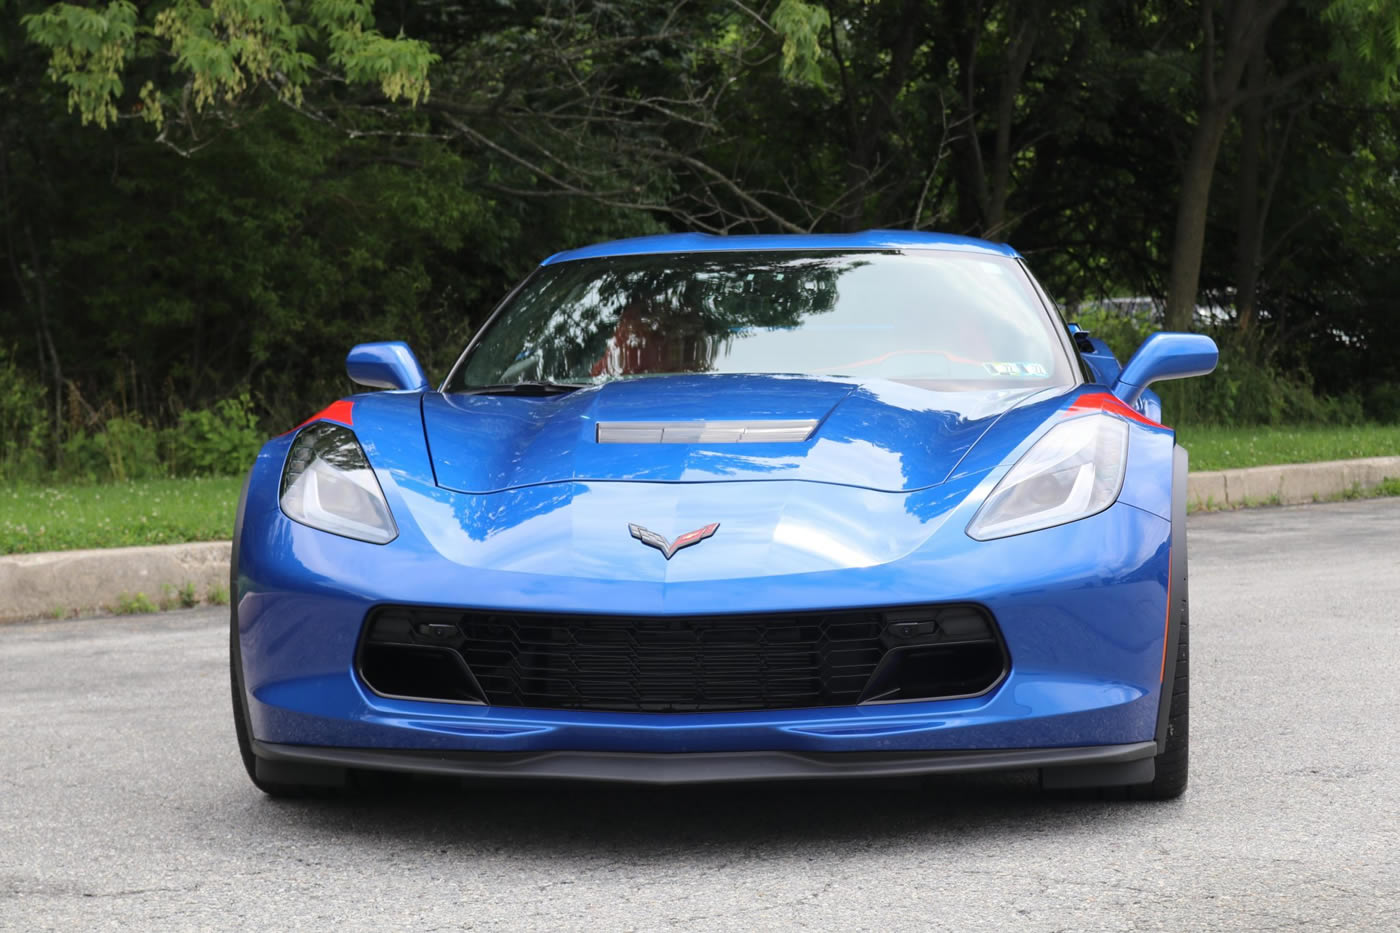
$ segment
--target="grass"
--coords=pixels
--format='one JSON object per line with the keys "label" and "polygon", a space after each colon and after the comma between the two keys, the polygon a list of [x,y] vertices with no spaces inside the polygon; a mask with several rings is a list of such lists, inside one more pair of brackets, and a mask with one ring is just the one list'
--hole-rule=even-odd
{"label": "grass", "polygon": [[235,477],[148,480],[95,486],[0,486],[0,554],[221,540],[230,538],[241,478]]}
{"label": "grass", "polygon": [[159,607],[148,598],[143,591],[134,594],[121,593],[116,604],[112,607],[115,614],[122,615],[151,613],[159,611]]}
{"label": "grass", "polygon": [[1190,426],[1177,428],[1178,440],[1190,452],[1190,466],[1193,471],[1214,470],[1269,465],[1400,455],[1400,425],[1364,425],[1351,427],[1260,427],[1238,428]]}

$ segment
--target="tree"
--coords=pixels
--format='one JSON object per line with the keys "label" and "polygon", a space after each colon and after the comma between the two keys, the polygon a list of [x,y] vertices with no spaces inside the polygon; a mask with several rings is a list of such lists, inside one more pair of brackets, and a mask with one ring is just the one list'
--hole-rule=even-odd
{"label": "tree", "polygon": [[[1171,329],[1189,329],[1192,324],[1205,242],[1210,192],[1221,145],[1236,110],[1243,104],[1282,94],[1298,83],[1325,74],[1343,74],[1353,87],[1365,86],[1373,98],[1388,99],[1396,85],[1396,68],[1400,63],[1400,3],[1395,0],[1336,0],[1321,10],[1309,10],[1310,15],[1319,15],[1334,28],[1329,60],[1302,63],[1286,74],[1270,75],[1265,66],[1265,50],[1272,29],[1288,6],[1287,0],[1204,0],[1199,4],[1200,32],[1197,40],[1198,72],[1196,119],[1182,170],[1167,289],[1166,324]],[[1248,243],[1242,263],[1250,263]],[[1253,81],[1246,81],[1253,62]]]}

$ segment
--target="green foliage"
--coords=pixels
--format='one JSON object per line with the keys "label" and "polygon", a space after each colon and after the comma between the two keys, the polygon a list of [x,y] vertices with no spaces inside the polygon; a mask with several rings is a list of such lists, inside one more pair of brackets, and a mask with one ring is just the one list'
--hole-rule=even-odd
{"label": "green foliage", "polygon": [[134,594],[121,593],[115,606],[111,607],[114,613],[120,615],[153,613],[159,611],[159,607],[149,599],[144,592],[138,592]]}
{"label": "green foliage", "polygon": [[206,595],[207,602],[213,605],[228,605],[229,601],[229,589],[221,585],[216,584],[210,586]]}
{"label": "green foliage", "polygon": [[114,0],[103,7],[86,7],[59,2],[39,13],[26,16],[23,21],[32,40],[50,50],[48,76],[68,88],[67,104],[70,112],[77,111],[84,125],[93,122],[104,128],[117,119],[117,101],[123,90],[122,76],[137,40],[138,9],[130,0]]}
{"label": "green foliage", "polygon": [[[183,411],[172,428],[158,429],[134,415],[109,417],[91,424],[69,428],[58,449],[58,469],[51,471],[45,467],[38,440],[44,436],[43,409],[21,409],[10,419],[18,426],[0,461],[0,478],[33,483],[55,478],[78,483],[122,483],[173,476],[244,476],[267,436],[260,428],[247,392],[234,398],[224,399],[207,408]],[[0,417],[8,417],[4,404],[41,400],[30,388],[16,382],[9,395],[0,396]]]}
{"label": "green foliage", "polygon": [[1400,382],[1384,382],[1372,386],[1367,392],[1364,404],[1366,415],[1369,419],[1385,424],[1400,424]]}
{"label": "green foliage", "polygon": [[183,412],[176,427],[171,431],[168,442],[172,451],[174,472],[183,475],[244,475],[267,437],[259,429],[249,396],[245,393],[235,398],[221,400],[211,408]]}
{"label": "green foliage", "polygon": [[161,460],[159,446],[159,432],[133,418],[116,417],[108,420],[101,433],[94,436],[95,445],[101,451],[106,463],[105,475],[117,482],[155,478],[165,474],[165,467]]}
{"label": "green foliage", "polygon": [[49,432],[46,410],[46,394],[28,370],[20,367],[4,345],[0,343],[0,475],[35,477],[42,473]]}
{"label": "green foliage", "polygon": [[[777,0],[745,5],[572,0],[562,3],[372,4],[364,0],[164,0],[155,4],[22,2],[0,5],[0,253],[0,477],[16,480],[131,478],[234,469],[253,449],[251,410],[262,436],[284,430],[348,390],[341,365],[347,347],[367,339],[407,339],[432,374],[441,374],[497,300],[545,254],[596,240],[690,228],[729,233],[919,226],[1005,238],[1023,251],[1052,294],[1069,299],[1161,292],[1184,147],[1197,120],[1201,5],[993,1],[979,4]],[[1287,5],[1268,32],[1262,175],[1271,194],[1255,324],[1221,326],[1222,368],[1214,377],[1161,386],[1169,421],[1264,423],[1400,419],[1400,267],[1382,255],[1400,236],[1400,113],[1375,103],[1395,94],[1398,0],[1312,0]],[[1208,217],[1202,284],[1229,317],[1242,198],[1240,126],[1232,124],[1222,145]],[[1118,320],[1093,327],[1104,336],[1126,357],[1143,333]],[[256,410],[218,407],[245,392]]]}
{"label": "green foliage", "polygon": [[[189,75],[192,84],[195,110],[199,111],[214,104],[232,104],[249,89],[250,84],[274,83],[280,99],[300,103],[302,88],[315,59],[298,48],[309,31],[307,26],[294,23],[284,3],[265,0],[216,0],[208,4],[189,0],[178,0],[156,14],[150,34],[168,42],[169,53],[175,57],[175,70]],[[158,125],[164,122],[163,106],[146,111],[146,116]]]}
{"label": "green foliage", "polygon": [[1214,373],[1207,377],[1162,383],[1152,387],[1162,398],[1164,416],[1168,423],[1236,425],[1356,425],[1364,422],[1365,414],[1359,398],[1354,394],[1331,396],[1317,394],[1307,370],[1286,371],[1270,361],[1249,356],[1247,349],[1221,335],[1221,362]]}
{"label": "green foliage", "polygon": [[[22,18],[29,38],[49,51],[49,78],[68,87],[68,109],[79,113],[82,122],[108,127],[125,107],[160,128],[171,111],[190,119],[184,96],[187,79],[194,115],[210,109],[230,110],[242,106],[250,91],[266,86],[283,102],[299,106],[317,68],[332,65],[349,83],[375,85],[386,98],[415,105],[427,99],[430,90],[428,71],[438,57],[422,42],[403,37],[388,38],[375,29],[368,0],[316,0],[309,4],[287,4],[279,0],[177,0],[156,10],[140,10],[127,0],[114,0],[105,7],[92,9],[62,2]],[[160,84],[147,80],[134,100],[124,100],[124,74],[172,58],[171,72]],[[314,51],[320,45],[330,49],[320,60]]]}
{"label": "green foliage", "polygon": [[[1210,376],[1154,384],[1153,389],[1162,399],[1164,420],[1171,425],[1357,425],[1367,419],[1367,410],[1357,394],[1324,395],[1318,392],[1307,369],[1298,365],[1285,367],[1232,329],[1221,329],[1213,334],[1220,349],[1220,363]],[[1091,310],[1077,315],[1078,323],[1091,333],[1106,342],[1124,365],[1144,339],[1159,328],[1145,317]]]}
{"label": "green foliage", "polygon": [[180,608],[193,608],[199,604],[199,597],[194,583],[187,581],[176,590],[176,596],[179,602]]}
{"label": "green foliage", "polygon": [[159,607],[161,611],[179,608],[187,609],[197,607],[200,602],[199,595],[194,583],[187,581],[178,587],[168,583],[162,584],[162,597],[159,602]]}
{"label": "green foliage", "polygon": [[1329,0],[1321,16],[1333,26],[1332,59],[1340,64],[1343,78],[1352,93],[1382,103],[1392,102],[1400,91],[1400,3],[1395,0]]}
{"label": "green foliage", "polygon": [[772,27],[782,38],[782,68],[784,76],[795,82],[819,85],[823,83],[821,66],[822,52],[820,37],[822,30],[830,28],[830,18],[826,7],[798,0],[781,0],[771,16]]}

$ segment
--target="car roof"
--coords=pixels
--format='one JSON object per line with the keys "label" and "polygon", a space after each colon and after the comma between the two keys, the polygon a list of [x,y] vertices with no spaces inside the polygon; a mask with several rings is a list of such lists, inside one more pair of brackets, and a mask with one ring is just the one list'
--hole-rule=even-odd
{"label": "car roof", "polygon": [[615,256],[664,253],[771,251],[780,250],[846,250],[935,249],[1019,257],[1017,251],[1006,245],[974,238],[940,233],[892,230],[868,230],[863,232],[844,234],[720,235],[692,233],[669,234],[617,240],[560,252],[549,257],[541,265],[547,265],[576,260]]}

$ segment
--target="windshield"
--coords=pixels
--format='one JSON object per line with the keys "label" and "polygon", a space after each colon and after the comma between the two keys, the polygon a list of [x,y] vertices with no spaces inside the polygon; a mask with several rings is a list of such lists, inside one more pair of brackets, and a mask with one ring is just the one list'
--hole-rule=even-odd
{"label": "windshield", "polygon": [[938,382],[943,389],[1057,385],[1073,382],[1067,357],[1024,269],[1012,258],[948,251],[894,252],[788,251],[630,255],[566,262],[540,268],[489,323],[447,387],[451,391],[522,382],[592,384],[626,378],[679,373],[778,373]]}

